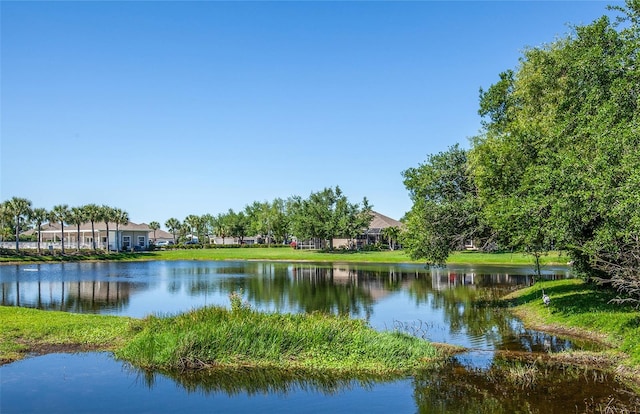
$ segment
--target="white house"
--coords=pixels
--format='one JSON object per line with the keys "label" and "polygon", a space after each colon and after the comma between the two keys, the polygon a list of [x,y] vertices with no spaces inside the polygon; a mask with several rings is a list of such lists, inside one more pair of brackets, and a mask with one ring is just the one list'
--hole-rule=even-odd
{"label": "white house", "polygon": [[[93,248],[94,234],[95,236],[95,247],[100,249],[119,250],[145,249],[149,247],[150,233],[153,234],[152,229],[146,224],[137,224],[132,222],[118,226],[114,223],[109,223],[109,231],[107,235],[107,225],[103,222],[94,222],[94,232],[92,232],[92,227],[90,221],[80,225],[80,232],[78,236],[78,227],[75,225],[70,225],[64,226],[64,248],[75,248],[79,247],[88,249]],[[62,231],[59,223],[49,223],[42,226],[40,233],[41,246],[45,248],[51,246],[57,249],[61,247],[62,239]],[[25,235],[31,235],[39,233],[37,228],[36,228],[23,233]]]}

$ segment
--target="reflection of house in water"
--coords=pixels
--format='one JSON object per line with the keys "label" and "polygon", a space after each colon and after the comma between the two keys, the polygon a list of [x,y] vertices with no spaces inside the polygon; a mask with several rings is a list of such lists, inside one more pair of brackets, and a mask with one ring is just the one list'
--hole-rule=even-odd
{"label": "reflection of house in water", "polygon": [[23,282],[1,283],[1,305],[6,306],[18,306],[48,310],[57,310],[84,313],[95,313],[112,310],[120,310],[129,302],[130,296],[135,290],[133,284],[126,282],[86,281],[72,281],[68,282],[52,281],[31,281]]}
{"label": "reflection of house in water", "polygon": [[462,285],[475,285],[475,273],[458,273],[450,271],[445,268],[442,269],[436,268],[431,270],[432,286],[434,290],[443,290]]}
{"label": "reflection of house in water", "polygon": [[[494,273],[480,273],[472,270],[468,271],[453,270],[446,268],[431,268],[432,286],[434,290],[441,290],[463,285],[482,286],[492,286],[496,287],[501,286],[520,286],[533,284],[534,280],[534,275],[530,274],[511,274],[506,272]],[[551,274],[542,276],[546,279],[555,279],[569,277],[569,274]]]}
{"label": "reflection of house in water", "polygon": [[360,291],[366,292],[369,297],[376,301],[390,294],[389,284],[401,283],[402,273],[391,270],[384,272],[359,269],[346,266],[338,266],[331,267],[312,265],[297,265],[289,268],[289,274],[292,279],[304,279],[313,283],[330,283],[341,286],[351,286],[356,288]]}

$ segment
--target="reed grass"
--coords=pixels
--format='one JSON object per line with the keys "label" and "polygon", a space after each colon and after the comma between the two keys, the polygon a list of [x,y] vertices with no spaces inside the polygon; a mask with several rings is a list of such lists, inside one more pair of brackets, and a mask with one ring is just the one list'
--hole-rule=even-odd
{"label": "reed grass", "polygon": [[229,310],[219,307],[209,307],[170,317],[151,316],[145,319],[143,331],[124,347],[116,352],[116,356],[144,369],[187,370],[216,367],[243,366],[266,368],[321,370],[335,372],[365,372],[373,374],[406,373],[424,366],[439,354],[433,345],[423,340],[398,332],[377,332],[361,320],[316,313],[310,315],[262,313],[243,306]]}

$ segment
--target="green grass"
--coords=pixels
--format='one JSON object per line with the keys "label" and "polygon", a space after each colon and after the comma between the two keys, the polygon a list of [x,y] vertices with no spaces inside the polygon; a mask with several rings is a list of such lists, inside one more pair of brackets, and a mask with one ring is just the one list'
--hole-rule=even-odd
{"label": "green grass", "polygon": [[[506,298],[515,306],[515,311],[524,321],[528,325],[546,330],[565,332],[599,339],[628,357],[629,364],[638,367],[640,363],[640,311],[628,305],[611,303],[616,296],[615,292],[585,282],[579,279],[538,282],[533,286],[514,293]],[[547,308],[542,301],[542,289],[552,300]]]}
{"label": "green grass", "polygon": [[12,307],[0,307],[0,362],[5,363],[20,359],[31,353],[39,353],[100,350],[114,352],[117,357],[144,369],[185,370],[217,367],[231,369],[241,367],[301,370],[308,372],[332,372],[337,374],[400,375],[428,365],[442,355],[432,344],[412,336],[397,332],[378,332],[360,320],[321,314],[299,315],[259,313],[243,306],[233,310],[216,307],[208,307],[169,317],[150,316],[142,320],[115,316],[77,314]]}
{"label": "green grass", "polygon": [[[424,263],[424,261],[411,260],[403,250],[391,251],[339,251],[327,252],[315,250],[296,250],[289,248],[214,248],[212,249],[174,249],[140,253],[96,254],[90,251],[83,251],[79,253],[72,252],[64,256],[37,255],[26,252],[16,256],[14,252],[5,250],[0,256],[0,262],[31,262],[111,260],[124,261],[163,260],[266,260],[291,261],[336,262],[380,263]],[[486,253],[469,251],[452,253],[447,263],[456,264],[526,265],[531,266],[534,262],[533,257],[522,253]],[[553,252],[541,258],[541,264],[546,265],[566,264],[570,259],[557,252]]]}
{"label": "green grass", "polygon": [[424,340],[397,332],[378,332],[359,320],[316,313],[309,315],[272,314],[256,312],[250,309],[236,309],[231,311],[218,307],[207,307],[169,318],[150,317],[144,320],[145,329],[123,348],[116,352],[116,356],[148,369],[175,370],[215,367],[246,366],[251,367],[314,370],[338,373],[398,374],[411,372],[416,369],[428,366],[429,360],[440,355],[434,346]]}
{"label": "green grass", "polygon": [[88,350],[92,349],[111,350],[118,348],[133,336],[133,328],[138,322],[130,318],[110,316],[79,314],[74,314],[65,312],[45,311],[16,307],[0,307],[0,363],[8,362],[19,359],[32,352],[43,353],[58,350]]}

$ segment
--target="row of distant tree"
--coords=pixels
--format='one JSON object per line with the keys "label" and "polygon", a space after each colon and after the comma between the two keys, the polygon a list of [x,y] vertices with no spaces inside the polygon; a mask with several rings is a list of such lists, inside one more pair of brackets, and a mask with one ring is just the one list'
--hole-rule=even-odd
{"label": "row of distant tree", "polygon": [[501,72],[499,81],[480,94],[479,114],[483,117],[483,131],[471,140],[470,149],[465,150],[456,145],[444,152],[429,156],[424,164],[404,171],[404,182],[413,200],[412,210],[404,217],[407,230],[403,245],[413,256],[434,263],[443,263],[451,252],[465,239],[473,239],[483,248],[499,246],[528,251],[537,258],[549,250],[566,250],[580,274],[611,284],[640,303],[640,48],[640,1],[628,0],[624,7],[612,7],[620,14],[614,23],[605,16],[588,25],[575,27],[571,35],[542,47],[526,50],[516,71]]}
{"label": "row of distant tree", "polygon": [[[164,224],[176,241],[189,237],[196,237],[201,241],[206,240],[209,236],[237,238],[241,243],[246,236],[259,236],[267,243],[284,243],[294,236],[300,240],[318,239],[327,245],[323,247],[333,248],[332,240],[339,237],[353,239],[364,232],[370,224],[372,219],[371,207],[365,197],[361,203],[351,203],[340,188],[337,186],[316,192],[312,192],[308,198],[293,196],[287,199],[276,198],[271,202],[254,202],[241,211],[236,212],[230,209],[225,213],[197,215],[189,215],[182,221],[176,218],[168,218]],[[16,249],[19,249],[19,234],[30,229],[41,230],[42,225],[51,222],[68,225],[80,225],[91,221],[93,229],[95,222],[105,222],[108,230],[109,223],[114,223],[118,226],[127,224],[129,220],[128,213],[122,209],[92,204],[71,208],[66,205],[56,205],[49,211],[43,208],[33,208],[30,200],[23,198],[15,197],[0,204],[0,220],[3,240],[16,239]],[[153,221],[148,225],[154,232],[162,227],[159,222]]]}
{"label": "row of distant tree", "polygon": [[[77,225],[78,233],[81,225],[90,221],[93,230],[96,222],[104,222],[108,232],[110,223],[115,223],[116,229],[121,225],[126,225],[129,221],[129,215],[125,210],[104,205],[91,204],[75,207],[70,207],[66,204],[55,205],[50,211],[44,208],[34,208],[31,201],[25,198],[15,197],[0,203],[0,236],[2,240],[14,239],[16,243],[16,250],[19,250],[20,233],[34,228],[39,234],[43,225],[49,223],[59,223],[62,228],[62,238],[64,242],[64,225]],[[93,250],[97,249],[94,235],[93,240]],[[41,250],[38,236],[38,252]],[[64,243],[62,243],[62,250],[64,253]]]}

